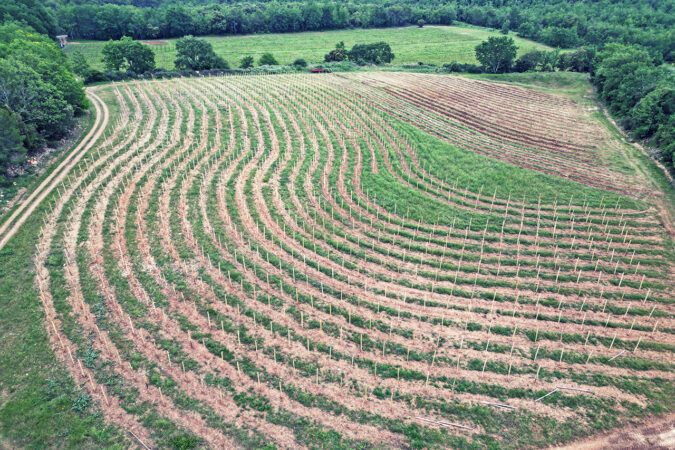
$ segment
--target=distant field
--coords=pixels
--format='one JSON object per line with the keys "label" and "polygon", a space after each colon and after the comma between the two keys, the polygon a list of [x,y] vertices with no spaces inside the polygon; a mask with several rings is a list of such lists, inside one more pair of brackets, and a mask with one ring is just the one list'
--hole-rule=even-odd
{"label": "distant field", "polygon": [[[491,36],[498,36],[500,32],[484,28],[464,26],[427,26],[423,28],[413,27],[347,30],[297,33],[207,37],[212,43],[217,54],[224,57],[232,66],[236,66],[241,58],[246,55],[252,55],[256,59],[265,52],[272,52],[281,64],[291,63],[298,58],[303,58],[310,63],[317,63],[323,61],[323,57],[338,41],[344,41],[348,48],[355,44],[382,41],[388,42],[396,56],[394,64],[414,64],[418,62],[440,64],[456,61],[467,63],[475,63],[474,49],[477,44]],[[77,50],[83,53],[94,67],[102,68],[100,52],[105,42],[99,41],[75,41],[66,46],[65,52],[69,54]],[[175,56],[175,40],[148,41],[156,52],[157,67],[172,69]],[[521,54],[534,49],[550,49],[549,47],[524,39],[519,38],[513,35]]]}

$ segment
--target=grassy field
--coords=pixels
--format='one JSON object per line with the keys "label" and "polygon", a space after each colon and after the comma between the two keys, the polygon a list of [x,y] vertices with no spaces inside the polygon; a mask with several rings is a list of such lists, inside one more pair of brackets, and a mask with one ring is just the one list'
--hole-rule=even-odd
{"label": "grassy field", "polygon": [[[340,41],[344,41],[348,48],[358,43],[370,43],[384,40],[390,44],[396,57],[393,63],[398,65],[413,64],[420,62],[439,65],[453,61],[464,63],[475,63],[474,47],[491,36],[502,36],[498,31],[469,26],[427,26],[423,28],[414,27],[346,30],[316,32],[206,37],[212,44],[217,54],[224,57],[233,67],[237,66],[243,56],[252,55],[257,60],[260,55],[266,52],[272,52],[281,64],[288,64],[299,58],[303,58],[310,63],[322,62],[324,55]],[[81,51],[95,68],[102,68],[100,52],[105,42],[93,41],[70,42],[65,49],[66,53]],[[157,67],[172,69],[175,56],[175,40],[151,41],[156,54]],[[550,49],[544,45],[513,36],[519,48],[519,53],[524,53],[533,49]]]}
{"label": "grassy field", "polygon": [[538,90],[549,93],[553,93],[563,95],[571,98],[576,101],[588,104],[593,102],[592,88],[589,82],[589,75],[586,73],[570,72],[531,72],[527,73],[484,74],[462,74],[463,77],[512,84]]}

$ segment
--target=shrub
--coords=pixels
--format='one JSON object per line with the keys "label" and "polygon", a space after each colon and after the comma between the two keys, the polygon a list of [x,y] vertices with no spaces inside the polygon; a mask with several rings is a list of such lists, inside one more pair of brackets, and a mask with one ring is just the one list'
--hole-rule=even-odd
{"label": "shrub", "polygon": [[556,65],[560,70],[567,70],[579,72],[590,72],[593,64],[593,59],[595,58],[596,52],[595,48],[591,47],[589,48],[581,47],[575,51],[564,53],[559,56]]}
{"label": "shrub", "polygon": [[84,80],[85,84],[89,84],[99,82],[107,81],[107,78],[104,73],[98,70],[92,69],[87,75],[85,79]]}
{"label": "shrub", "polygon": [[170,440],[170,444],[171,448],[178,450],[188,450],[194,448],[199,444],[199,440],[195,436],[187,434],[183,434],[181,435],[172,437]]}
{"label": "shrub", "polygon": [[520,56],[516,61],[514,68],[515,72],[524,72],[537,70],[546,71],[551,71],[556,64],[558,58],[556,52],[550,52],[533,50]]}
{"label": "shrub", "polygon": [[23,144],[23,140],[21,134],[21,124],[19,115],[0,107],[0,172],[4,176],[2,168],[6,167],[10,164],[15,164],[21,162],[25,159],[26,150]]}
{"label": "shrub", "polygon": [[80,392],[76,398],[73,403],[72,409],[77,412],[81,414],[85,413],[89,407],[91,403],[91,399],[84,392]]}
{"label": "shrub", "polygon": [[483,73],[483,69],[481,66],[473,64],[466,64],[455,62],[451,62],[451,63],[443,65],[443,69],[448,72],[459,73]]}
{"label": "shrub", "polygon": [[331,50],[329,53],[324,56],[324,62],[338,62],[343,61],[347,59],[347,52],[345,48],[345,44],[342,40],[341,42],[337,43],[335,49]]}
{"label": "shrub", "polygon": [[379,42],[371,44],[356,44],[348,53],[349,60],[361,65],[370,63],[371,64],[380,64],[389,63],[394,59],[395,55],[392,53],[390,45],[385,42]]}
{"label": "shrub", "polygon": [[244,69],[248,69],[253,67],[254,63],[254,58],[251,56],[244,56],[240,61],[240,65],[239,63],[240,68]]}
{"label": "shrub", "polygon": [[273,54],[269,53],[265,53],[260,57],[259,62],[260,67],[261,66],[266,65],[278,65],[278,63]]}
{"label": "shrub", "polygon": [[80,51],[76,51],[71,55],[70,60],[71,65],[73,72],[85,79],[89,75],[91,68],[89,64],[86,60],[84,56]]}

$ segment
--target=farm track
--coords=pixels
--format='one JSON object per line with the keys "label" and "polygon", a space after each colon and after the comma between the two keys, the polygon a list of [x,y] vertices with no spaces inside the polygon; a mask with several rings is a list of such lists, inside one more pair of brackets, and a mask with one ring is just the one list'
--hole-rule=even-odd
{"label": "farm track", "polygon": [[89,88],[86,94],[95,107],[95,122],[85,137],[72,149],[70,153],[31,193],[12,213],[0,226],[0,249],[2,249],[25,221],[29,218],[32,213],[41,203],[59,184],[64,182],[68,176],[70,171],[94,145],[105,131],[109,121],[108,109],[104,102],[94,93],[94,89]]}
{"label": "farm track", "polygon": [[[41,235],[35,260],[50,340],[64,366],[112,422],[152,445],[167,446],[167,436],[188,435],[209,447],[262,447],[266,443],[283,448],[326,446],[407,447],[417,434],[430,446],[456,446],[489,438],[505,444],[519,442],[518,426],[547,417],[588,430],[595,416],[611,413],[623,418],[667,397],[672,385],[675,324],[672,283],[657,212],[642,202],[605,192],[575,199],[516,197],[460,187],[426,168],[405,126],[379,109],[414,80],[409,74],[358,75],[353,82],[339,76],[245,76],[123,84],[109,88],[121,111],[107,135],[89,133],[89,154],[53,201]],[[585,142],[594,125],[569,101],[553,96],[481,82],[475,94],[487,100],[506,95],[494,104],[505,125],[487,125],[483,103],[475,120],[456,114],[453,120],[519,147],[522,156],[530,145],[560,160],[572,161],[578,152],[610,180],[614,175],[593,152],[606,136]],[[473,82],[424,78],[424,89],[404,97],[419,107],[432,89],[461,110],[477,99],[462,96]],[[545,113],[538,126],[551,128],[551,138],[538,137],[539,128],[519,129],[511,115],[533,117]],[[390,183],[405,194],[392,203],[378,184]],[[417,417],[472,427],[471,431],[421,422]],[[507,403],[513,411],[492,408],[480,402]],[[577,388],[535,400],[563,385]],[[563,141],[566,127],[576,127],[570,143]],[[389,94],[376,87],[392,81]],[[529,444],[546,445],[545,437]]]}

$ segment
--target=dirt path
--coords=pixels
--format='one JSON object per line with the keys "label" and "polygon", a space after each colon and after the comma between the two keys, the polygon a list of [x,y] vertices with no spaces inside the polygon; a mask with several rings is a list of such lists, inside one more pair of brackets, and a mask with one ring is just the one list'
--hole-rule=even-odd
{"label": "dirt path", "polygon": [[[628,144],[638,149],[641,153],[655,164],[660,170],[671,185],[675,186],[675,181],[667,168],[662,163],[651,156],[643,146],[636,142],[632,142],[631,138],[623,130],[615,121],[606,110],[605,107],[598,102],[596,102],[603,115],[626,140]],[[675,225],[673,225],[673,218],[662,196],[654,196],[653,198],[660,213],[664,226],[671,237],[675,236]],[[644,168],[638,165],[626,155],[625,159],[638,171],[644,173]],[[651,180],[650,174],[646,173],[644,175]]]}
{"label": "dirt path", "polygon": [[90,89],[86,94],[94,105],[96,112],[95,122],[90,131],[49,176],[29,195],[0,227],[0,251],[44,199],[67,177],[70,171],[93,146],[101,136],[108,125],[109,117],[109,110],[105,103]]}
{"label": "dirt path", "polygon": [[605,435],[574,443],[564,447],[558,447],[559,449],[568,450],[577,449],[584,450],[607,449],[671,449],[675,448],[675,414],[664,417],[659,420],[651,421],[646,424],[624,427],[617,431]]}

